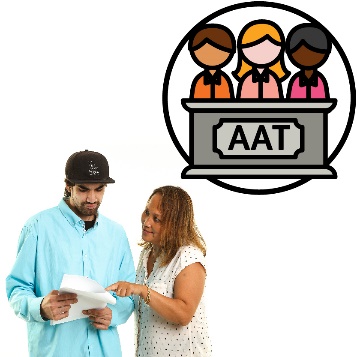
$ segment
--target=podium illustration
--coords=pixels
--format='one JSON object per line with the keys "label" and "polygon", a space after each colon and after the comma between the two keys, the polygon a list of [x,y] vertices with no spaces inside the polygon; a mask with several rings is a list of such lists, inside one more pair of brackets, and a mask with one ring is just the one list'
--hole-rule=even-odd
{"label": "podium illustration", "polygon": [[189,165],[182,171],[181,178],[324,178],[338,178],[335,169],[328,164],[328,115],[337,105],[337,99],[311,100],[307,101],[278,99],[261,101],[253,100],[218,100],[210,101],[203,99],[182,99],[181,103],[184,109],[189,112]]}

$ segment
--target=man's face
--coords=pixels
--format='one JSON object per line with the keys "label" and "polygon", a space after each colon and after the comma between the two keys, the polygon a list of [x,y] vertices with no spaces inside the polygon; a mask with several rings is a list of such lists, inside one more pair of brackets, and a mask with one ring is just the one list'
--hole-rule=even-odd
{"label": "man's face", "polygon": [[105,190],[106,184],[98,183],[93,184],[77,184],[74,186],[67,186],[67,189],[70,193],[70,197],[68,203],[71,209],[82,219],[86,221],[94,220],[97,214],[98,209],[102,201]]}
{"label": "man's face", "polygon": [[193,52],[194,55],[201,66],[201,67],[206,68],[218,68],[230,57],[230,53],[219,49],[207,43],[201,47]]}

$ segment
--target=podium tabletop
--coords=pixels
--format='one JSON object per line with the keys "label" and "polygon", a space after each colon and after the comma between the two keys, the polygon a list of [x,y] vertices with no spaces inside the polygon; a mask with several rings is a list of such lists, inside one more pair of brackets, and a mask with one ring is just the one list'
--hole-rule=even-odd
{"label": "podium tabletop", "polygon": [[195,112],[198,111],[233,111],[231,112],[240,111],[276,111],[274,110],[283,111],[309,112],[313,111],[324,112],[329,112],[333,110],[337,103],[337,99],[314,99],[309,101],[297,99],[267,99],[263,101],[257,101],[256,99],[248,100],[247,99],[243,100],[239,99],[235,100],[218,100],[196,99],[183,98],[181,101],[182,105],[186,110]]}

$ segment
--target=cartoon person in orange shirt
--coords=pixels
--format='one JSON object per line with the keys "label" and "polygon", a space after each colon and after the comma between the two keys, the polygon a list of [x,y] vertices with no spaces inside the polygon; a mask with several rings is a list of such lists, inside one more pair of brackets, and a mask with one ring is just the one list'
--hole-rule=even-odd
{"label": "cartoon person in orange shirt", "polygon": [[198,29],[189,41],[188,46],[191,56],[196,64],[205,70],[198,74],[194,79],[191,86],[190,94],[190,98],[222,99],[223,98],[234,99],[234,94],[233,85],[228,75],[220,69],[226,66],[231,60],[235,53],[235,38],[230,29],[222,25],[216,24],[206,24],[205,26]]}
{"label": "cartoon person in orange shirt", "polygon": [[238,60],[237,69],[232,74],[238,82],[237,98],[245,99],[248,98],[262,99],[269,98],[283,98],[282,81],[286,79],[290,74],[285,65],[284,60],[285,41],[283,32],[277,24],[272,21],[260,19],[251,22],[245,25],[241,31],[237,40]]}

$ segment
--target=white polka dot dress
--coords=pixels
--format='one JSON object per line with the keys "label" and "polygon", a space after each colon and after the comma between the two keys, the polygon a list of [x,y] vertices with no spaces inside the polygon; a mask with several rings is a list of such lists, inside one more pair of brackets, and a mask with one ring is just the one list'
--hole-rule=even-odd
{"label": "white polka dot dress", "polygon": [[[212,351],[205,311],[204,298],[204,294],[191,321],[188,325],[183,326],[169,322],[160,316],[146,304],[143,301],[139,302],[139,297],[135,295],[135,318],[137,322],[136,331],[137,336],[140,341],[137,347],[137,357],[211,357]],[[141,284],[147,284],[150,288],[167,297],[173,297],[173,290],[175,279],[180,272],[186,267],[193,263],[200,262],[205,268],[205,258],[202,253],[198,248],[191,246],[181,247],[170,263],[164,267],[159,267],[159,261],[155,263],[153,270],[147,279],[147,261],[150,252],[143,250],[141,254],[137,270],[136,283]],[[141,317],[139,322],[139,312]]]}

